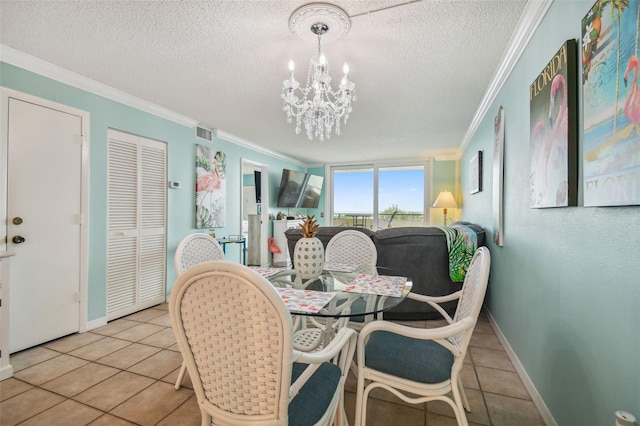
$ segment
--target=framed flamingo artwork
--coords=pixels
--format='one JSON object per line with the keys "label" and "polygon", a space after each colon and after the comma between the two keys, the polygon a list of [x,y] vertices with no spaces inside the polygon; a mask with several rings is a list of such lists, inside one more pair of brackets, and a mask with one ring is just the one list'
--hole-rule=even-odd
{"label": "framed flamingo artwork", "polygon": [[542,208],[576,206],[577,202],[578,177],[577,168],[577,135],[578,131],[577,110],[577,44],[575,40],[567,40],[549,61],[529,87],[530,103],[530,208]]}
{"label": "framed flamingo artwork", "polygon": [[226,220],[226,154],[221,151],[215,151],[208,147],[198,144],[196,147],[196,162],[195,166],[196,172],[196,229],[210,228],[224,227]]}
{"label": "framed flamingo artwork", "polygon": [[640,205],[640,86],[638,82],[639,63],[640,7],[638,0],[621,1],[597,1],[582,20],[582,58],[583,76],[582,80],[583,102],[583,148],[582,153],[584,206]]}

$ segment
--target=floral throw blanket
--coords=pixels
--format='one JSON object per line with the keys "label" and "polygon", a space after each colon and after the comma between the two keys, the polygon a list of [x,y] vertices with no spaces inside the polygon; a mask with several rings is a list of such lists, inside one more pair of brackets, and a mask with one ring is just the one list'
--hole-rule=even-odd
{"label": "floral throw blanket", "polygon": [[455,225],[444,227],[438,226],[445,234],[447,242],[449,257],[449,271],[450,277],[453,282],[460,282],[464,281],[465,275],[474,254],[477,249],[477,234],[470,228],[461,224],[453,224]]}

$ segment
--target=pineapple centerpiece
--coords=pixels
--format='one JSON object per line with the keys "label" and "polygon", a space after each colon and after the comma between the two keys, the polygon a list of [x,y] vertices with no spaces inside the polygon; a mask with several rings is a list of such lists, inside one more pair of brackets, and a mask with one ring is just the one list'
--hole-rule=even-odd
{"label": "pineapple centerpiece", "polygon": [[302,237],[296,243],[294,251],[294,263],[298,276],[303,279],[309,279],[317,277],[322,273],[324,262],[324,248],[322,242],[315,236],[317,232],[318,226],[313,215],[308,215],[300,226],[302,230]]}
{"label": "pineapple centerpiece", "polygon": [[307,215],[307,218],[299,225],[302,229],[302,234],[304,238],[314,238],[317,233],[318,226],[315,219],[313,215]]}

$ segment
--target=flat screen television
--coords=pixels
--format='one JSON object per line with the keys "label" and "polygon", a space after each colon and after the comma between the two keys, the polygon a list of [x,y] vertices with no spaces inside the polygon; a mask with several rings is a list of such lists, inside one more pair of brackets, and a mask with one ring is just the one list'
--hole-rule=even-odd
{"label": "flat screen television", "polygon": [[283,170],[278,195],[277,207],[293,208],[297,207],[300,196],[303,190],[306,177],[306,173],[302,172],[285,169]]}
{"label": "flat screen television", "polygon": [[303,208],[317,208],[319,203],[323,182],[323,177],[315,175],[307,174],[307,177],[305,185],[298,204],[298,207]]}
{"label": "flat screen television", "polygon": [[323,181],[323,177],[309,174],[303,172],[283,169],[281,181],[279,189],[277,206],[289,208],[317,208],[319,203]]}

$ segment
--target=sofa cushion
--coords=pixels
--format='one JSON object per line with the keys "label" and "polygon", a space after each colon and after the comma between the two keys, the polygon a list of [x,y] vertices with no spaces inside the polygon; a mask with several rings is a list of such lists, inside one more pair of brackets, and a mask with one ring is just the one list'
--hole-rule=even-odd
{"label": "sofa cushion", "polygon": [[[374,235],[374,242],[376,246],[378,255],[378,265],[386,267],[409,277],[413,280],[413,292],[420,294],[432,296],[443,296],[454,292],[460,289],[461,285],[452,282],[449,275],[449,259],[446,238],[444,232],[436,227],[404,227],[400,228],[391,228],[377,231]],[[418,319],[437,319],[441,316],[431,307],[424,303],[413,300],[405,300],[401,304],[384,314],[385,319],[407,320]],[[457,302],[449,302],[443,306],[449,313],[454,313]]]}

